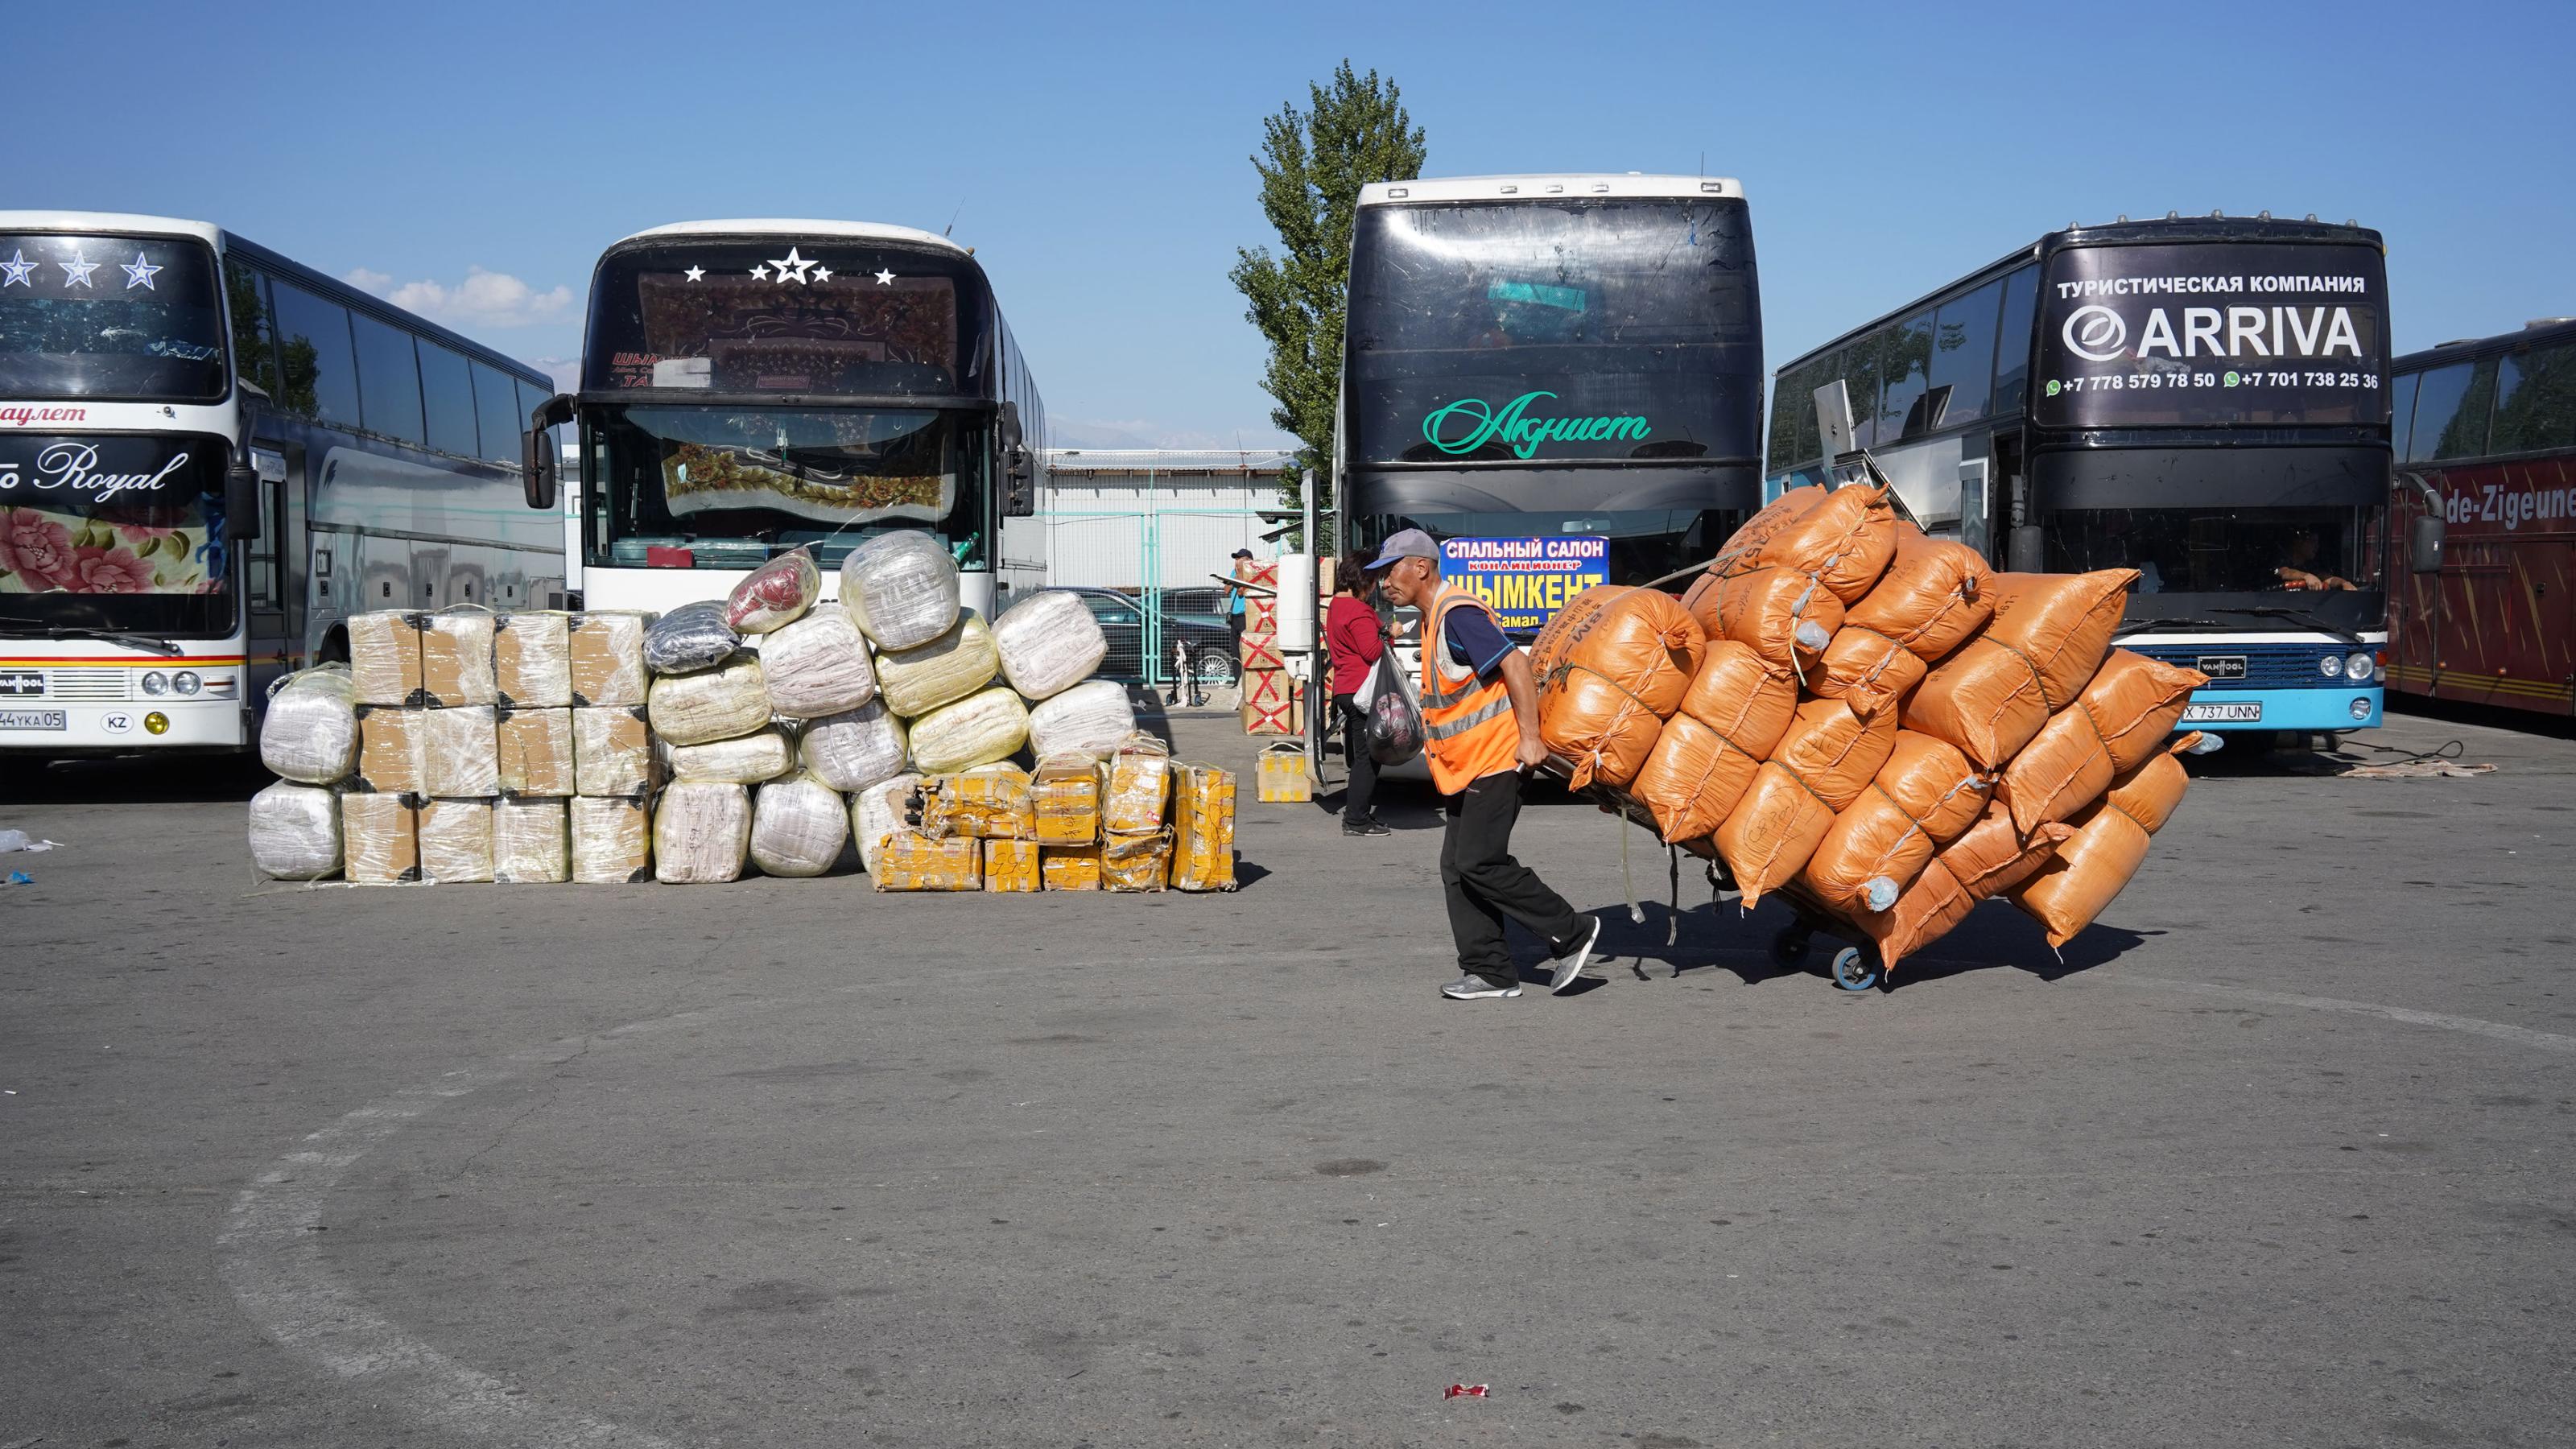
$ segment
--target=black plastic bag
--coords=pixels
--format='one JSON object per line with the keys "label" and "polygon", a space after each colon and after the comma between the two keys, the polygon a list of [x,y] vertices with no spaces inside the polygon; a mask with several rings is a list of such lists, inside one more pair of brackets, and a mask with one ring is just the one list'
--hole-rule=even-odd
{"label": "black plastic bag", "polygon": [[1366,715],[1366,742],[1372,759],[1380,766],[1392,766],[1408,762],[1423,751],[1424,723],[1414,689],[1390,651],[1381,655],[1371,680]]}
{"label": "black plastic bag", "polygon": [[656,675],[695,672],[722,663],[740,647],[740,634],[725,621],[726,604],[722,601],[700,601],[683,605],[660,616],[647,630],[643,646],[646,665]]}

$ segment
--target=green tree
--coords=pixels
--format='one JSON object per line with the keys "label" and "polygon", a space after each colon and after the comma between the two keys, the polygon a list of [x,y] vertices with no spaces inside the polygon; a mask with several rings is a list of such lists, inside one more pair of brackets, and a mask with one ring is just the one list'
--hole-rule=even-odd
{"label": "green tree", "polygon": [[[1267,248],[1241,249],[1229,277],[1248,300],[1247,318],[1270,343],[1264,386],[1277,402],[1271,422],[1304,444],[1283,479],[1289,508],[1302,508],[1301,469],[1328,477],[1332,458],[1354,211],[1363,184],[1417,177],[1425,159],[1424,131],[1411,123],[1395,84],[1372,71],[1357,77],[1346,59],[1325,85],[1310,84],[1310,107],[1302,111],[1291,102],[1265,121],[1261,153],[1250,158],[1261,180],[1261,205],[1280,242],[1279,255]],[[1305,543],[1293,527],[1294,547]]]}

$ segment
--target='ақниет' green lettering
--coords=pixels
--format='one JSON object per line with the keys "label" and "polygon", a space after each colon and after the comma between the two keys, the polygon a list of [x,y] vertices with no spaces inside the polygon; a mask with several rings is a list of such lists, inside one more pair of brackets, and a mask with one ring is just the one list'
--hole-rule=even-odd
{"label": "'\u0430\u049b\u043d\u0438\u0435\u0442' green lettering", "polygon": [[1478,450],[1499,439],[1519,458],[1530,459],[1542,443],[1645,439],[1652,432],[1648,420],[1641,416],[1534,418],[1525,415],[1533,400],[1557,398],[1555,392],[1531,391],[1496,409],[1480,398],[1461,399],[1434,410],[1422,421],[1423,438],[1444,453],[1461,456]]}

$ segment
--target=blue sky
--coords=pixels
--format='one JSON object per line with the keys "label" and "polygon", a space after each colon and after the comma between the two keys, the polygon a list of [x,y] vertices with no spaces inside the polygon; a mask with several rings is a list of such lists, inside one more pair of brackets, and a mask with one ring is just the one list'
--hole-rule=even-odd
{"label": "blue sky", "polygon": [[1396,78],[1429,140],[1428,174],[1600,169],[1727,173],[1745,181],[1753,208],[1773,363],[2070,221],[2202,211],[2355,217],[2386,232],[2398,347],[2506,330],[2533,316],[2575,312],[2576,142],[2562,99],[2576,5],[2141,6],[1321,5],[493,5],[457,0],[439,6],[159,5],[63,12],[11,7],[5,204],[147,211],[211,219],[336,275],[356,275],[474,336],[534,361],[574,355],[589,265],[618,236],[666,221],[719,216],[819,216],[947,226],[991,271],[1064,440],[1225,446],[1271,442],[1259,344],[1224,276],[1237,247],[1267,241],[1248,161],[1263,117],[1345,56]]}

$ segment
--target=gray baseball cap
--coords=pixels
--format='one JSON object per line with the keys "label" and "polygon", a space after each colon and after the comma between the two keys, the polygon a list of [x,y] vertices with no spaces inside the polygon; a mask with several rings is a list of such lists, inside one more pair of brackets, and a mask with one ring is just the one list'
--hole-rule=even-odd
{"label": "gray baseball cap", "polygon": [[1425,531],[1418,529],[1404,529],[1386,539],[1378,557],[1364,567],[1367,572],[1374,572],[1390,566],[1401,558],[1418,557],[1438,561],[1441,556],[1439,546]]}

